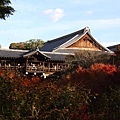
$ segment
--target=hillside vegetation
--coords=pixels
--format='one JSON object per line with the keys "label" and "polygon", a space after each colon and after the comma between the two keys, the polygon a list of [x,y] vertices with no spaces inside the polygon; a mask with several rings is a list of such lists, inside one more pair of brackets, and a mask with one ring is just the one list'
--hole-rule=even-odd
{"label": "hillside vegetation", "polygon": [[43,79],[38,76],[25,76],[19,72],[13,71],[7,71],[1,70],[0,73],[0,118],[3,120],[119,120],[120,116],[120,78],[120,68],[113,65],[105,64],[101,63],[97,63],[88,68],[83,68],[79,66],[76,70],[65,73],[61,75],[61,78],[51,78]]}

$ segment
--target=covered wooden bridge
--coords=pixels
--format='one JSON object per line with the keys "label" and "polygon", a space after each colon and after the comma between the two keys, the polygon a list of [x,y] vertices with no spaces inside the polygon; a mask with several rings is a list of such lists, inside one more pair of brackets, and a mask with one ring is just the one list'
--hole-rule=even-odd
{"label": "covered wooden bridge", "polygon": [[31,73],[37,74],[38,73],[44,73],[49,74],[54,72],[57,71],[66,70],[64,69],[68,68],[69,64],[66,62],[64,61],[68,58],[66,57],[71,55],[67,53],[68,54],[64,53],[63,54],[52,52],[43,52],[38,50],[40,49],[37,49],[33,51],[30,51],[27,53],[23,55],[23,59],[24,58],[26,62],[25,64],[26,68],[25,67],[26,73],[26,74]]}
{"label": "covered wooden bridge", "polygon": [[51,74],[57,71],[62,71],[69,67],[69,64],[66,62],[65,62],[68,56],[72,56],[72,54],[66,53],[62,53],[62,54],[55,52],[43,52],[38,49],[32,50],[33,51],[19,50],[15,50],[7,49],[9,50],[1,49],[0,50],[0,68],[3,69],[15,69],[20,70],[20,71],[25,73],[26,74],[35,74],[33,75],[40,74]]}

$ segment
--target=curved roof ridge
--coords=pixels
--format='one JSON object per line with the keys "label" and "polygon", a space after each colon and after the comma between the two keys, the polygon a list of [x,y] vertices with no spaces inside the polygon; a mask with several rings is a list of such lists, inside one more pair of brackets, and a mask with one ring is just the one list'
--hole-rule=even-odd
{"label": "curved roof ridge", "polygon": [[48,43],[53,42],[57,40],[61,39],[65,37],[71,36],[75,34],[78,34],[80,32],[84,32],[85,28],[82,29],[74,32],[73,32],[69,34],[64,35],[60,37],[54,38],[56,39],[49,40],[45,43],[50,42]]}
{"label": "curved roof ridge", "polygon": [[51,52],[55,49],[59,48],[59,46],[65,43],[74,37],[78,34],[84,34],[86,29],[86,27],[82,29],[69,34],[63,36],[52,40],[47,42],[46,42],[44,46],[39,49],[42,51],[47,51]]}

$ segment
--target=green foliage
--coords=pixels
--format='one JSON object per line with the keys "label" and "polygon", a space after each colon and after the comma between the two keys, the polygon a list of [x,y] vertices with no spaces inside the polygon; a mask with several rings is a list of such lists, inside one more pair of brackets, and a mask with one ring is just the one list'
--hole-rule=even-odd
{"label": "green foliage", "polygon": [[40,39],[32,39],[30,40],[26,42],[25,41],[25,45],[26,49],[30,49],[28,50],[36,48],[40,48],[44,45],[44,41]]}
{"label": "green foliage", "polygon": [[38,48],[40,48],[44,45],[44,41],[40,39],[32,39],[30,40],[25,42],[15,43],[11,43],[9,47],[11,49],[15,49],[26,50],[30,50]]}
{"label": "green foliage", "polygon": [[10,0],[0,0],[0,19],[4,19],[5,21],[6,17],[9,17],[9,15],[13,15],[14,11],[15,12],[14,8],[13,8],[10,6],[8,5],[12,3],[11,2]]}

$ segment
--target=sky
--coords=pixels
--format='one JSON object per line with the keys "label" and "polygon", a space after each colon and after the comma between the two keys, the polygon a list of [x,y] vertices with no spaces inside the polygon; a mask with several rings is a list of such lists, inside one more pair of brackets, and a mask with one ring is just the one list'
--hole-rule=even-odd
{"label": "sky", "polygon": [[0,19],[0,45],[4,48],[9,48],[10,43],[14,43],[23,42],[27,41],[31,39],[41,39],[46,42],[46,41],[54,39],[65,35],[79,30],[84,28],[87,26],[89,27],[92,35],[95,39],[105,47],[113,45],[120,44],[120,0],[11,0],[12,4],[11,6],[16,10],[14,14],[4,20]]}

